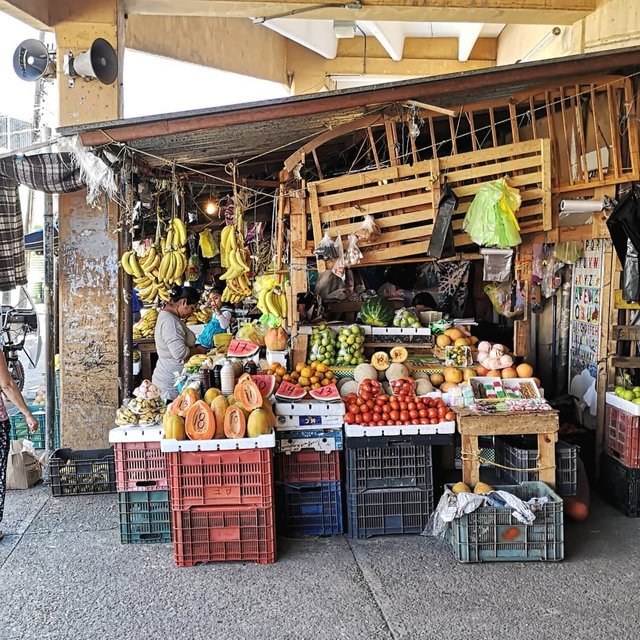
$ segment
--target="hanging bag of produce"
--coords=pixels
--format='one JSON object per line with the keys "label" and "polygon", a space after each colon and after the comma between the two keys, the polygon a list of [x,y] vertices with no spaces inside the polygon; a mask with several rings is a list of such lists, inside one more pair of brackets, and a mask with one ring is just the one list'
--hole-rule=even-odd
{"label": "hanging bag of produce", "polygon": [[338,336],[338,343],[339,349],[336,360],[336,364],[340,366],[356,366],[361,363],[365,362],[364,353],[364,335],[361,327],[357,325],[351,325],[340,329]]}
{"label": "hanging bag of produce", "polygon": [[349,267],[353,267],[359,264],[363,257],[363,255],[360,250],[357,244],[358,237],[353,233],[348,236],[348,246],[347,250],[345,254],[345,266]]}
{"label": "hanging bag of produce", "polygon": [[496,247],[505,249],[519,245],[522,241],[519,232],[520,228],[514,213],[521,207],[521,198],[518,191],[512,188],[507,184],[505,179],[500,179],[489,184],[482,186],[474,198],[463,221],[463,229],[475,243],[481,246]]}
{"label": "hanging bag of produce", "polygon": [[371,214],[366,214],[364,218],[362,225],[356,232],[357,239],[366,242],[370,242],[376,238],[382,233]]}
{"label": "hanging bag of produce", "polygon": [[325,231],[324,236],[315,249],[314,252],[319,260],[332,260],[338,258],[338,249],[335,242],[332,240],[327,231]]}
{"label": "hanging bag of produce", "polygon": [[315,361],[322,362],[323,364],[330,365],[334,364],[337,350],[337,335],[332,329],[323,324],[312,327],[312,332],[310,340],[307,364],[310,364]]}
{"label": "hanging bag of produce", "polygon": [[335,243],[337,249],[338,255],[332,268],[332,273],[344,281],[346,277],[346,269],[344,257],[344,252],[342,244],[342,240],[340,234],[338,234]]}
{"label": "hanging bag of produce", "polygon": [[453,236],[452,219],[453,212],[457,209],[458,198],[448,184],[445,179],[434,225],[428,248],[428,254],[438,260],[444,258],[453,256],[455,252]]}

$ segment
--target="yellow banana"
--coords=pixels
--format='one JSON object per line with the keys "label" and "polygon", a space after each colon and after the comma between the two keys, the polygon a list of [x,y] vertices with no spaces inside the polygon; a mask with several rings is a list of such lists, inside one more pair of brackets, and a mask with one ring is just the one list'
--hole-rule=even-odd
{"label": "yellow banana", "polygon": [[277,299],[279,303],[280,309],[280,315],[283,319],[287,317],[287,301],[286,296],[283,291],[278,295]]}
{"label": "yellow banana", "polygon": [[175,233],[172,227],[171,226],[167,232],[166,241],[167,242],[165,242],[167,250],[171,250],[175,248],[174,246],[175,244]]}
{"label": "yellow banana", "polygon": [[154,259],[150,262],[145,265],[141,265],[142,269],[145,274],[151,273],[159,266],[160,262],[160,256],[156,255],[155,255]]}
{"label": "yellow banana", "polygon": [[155,247],[152,245],[147,251],[144,255],[143,259],[139,263],[142,269],[146,272],[148,267],[156,259],[157,253]]}
{"label": "yellow banana", "polygon": [[172,223],[174,230],[175,234],[178,238],[178,242],[181,247],[185,246],[187,241],[187,232],[186,227],[183,221],[179,218],[173,218]]}
{"label": "yellow banana", "polygon": [[264,300],[266,309],[268,314],[272,315],[279,316],[279,308],[276,308],[273,298],[274,294],[272,289],[266,293]]}
{"label": "yellow banana", "polygon": [[168,254],[168,265],[167,270],[165,274],[164,281],[167,284],[172,284],[176,258],[175,253],[171,250]]}
{"label": "yellow banana", "polygon": [[136,253],[133,250],[130,254],[128,261],[130,267],[133,273],[137,277],[144,277],[144,274],[138,262]]}
{"label": "yellow banana", "polygon": [[138,295],[139,299],[145,302],[153,302],[157,295],[158,285],[154,282],[146,288],[140,291],[138,291]]}
{"label": "yellow banana", "polygon": [[140,278],[134,277],[133,280],[135,284],[137,289],[149,287],[148,286],[154,281],[152,279],[145,275],[144,277]]}
{"label": "yellow banana", "polygon": [[171,298],[168,291],[164,285],[160,285],[158,288],[158,295],[163,301],[167,301]]}
{"label": "yellow banana", "polygon": [[164,253],[158,268],[158,280],[164,283],[166,275],[170,265],[170,252]]}
{"label": "yellow banana", "polygon": [[265,314],[269,313],[267,308],[265,299],[268,291],[264,286],[260,291],[258,295],[257,308]]}
{"label": "yellow banana", "polygon": [[122,255],[121,260],[121,265],[123,269],[128,275],[133,276],[135,275],[129,263],[129,259],[132,251],[127,251]]}

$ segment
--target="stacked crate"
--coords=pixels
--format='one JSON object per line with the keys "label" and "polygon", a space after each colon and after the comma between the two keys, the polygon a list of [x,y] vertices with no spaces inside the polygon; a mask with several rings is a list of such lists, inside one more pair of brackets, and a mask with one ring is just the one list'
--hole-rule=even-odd
{"label": "stacked crate", "polygon": [[165,543],[171,542],[171,509],[169,496],[166,457],[161,450],[160,442],[163,435],[162,426],[123,426],[111,430],[109,438],[114,447],[116,488],[118,493],[121,543],[126,544]]}
{"label": "stacked crate", "polygon": [[341,481],[341,452],[343,448],[342,430],[344,415],[344,405],[340,403],[305,402],[276,402],[275,411],[277,417],[276,452],[278,523],[280,532],[292,537],[310,535],[319,536],[336,535],[344,532]]}
{"label": "stacked crate", "polygon": [[273,497],[273,449],[275,445],[274,433],[253,438],[190,441],[162,440],[162,450],[167,454],[168,476],[170,485],[175,564],[182,567],[221,561],[254,561],[261,564],[274,563],[276,558],[276,542]]}
{"label": "stacked crate", "polygon": [[434,508],[434,493],[432,451],[432,444],[449,444],[452,440],[453,423],[443,425],[399,427],[361,427],[357,425],[346,425],[346,470],[348,525],[349,536],[353,538],[368,538],[376,535],[399,534],[418,534],[423,531]]}
{"label": "stacked crate", "polygon": [[624,400],[611,393],[606,393],[607,404],[604,435],[605,453],[602,458],[600,484],[606,498],[617,508],[629,517],[640,517],[640,405]]}
{"label": "stacked crate", "polygon": [[[25,418],[22,413],[15,411],[9,416],[10,422],[10,440],[25,439],[31,441],[36,449],[45,449],[46,441],[46,410],[44,405],[28,405],[29,409],[38,422],[38,430],[34,433],[30,432]],[[54,428],[54,441],[52,444],[54,450],[60,448],[60,435],[56,409],[56,420]]]}

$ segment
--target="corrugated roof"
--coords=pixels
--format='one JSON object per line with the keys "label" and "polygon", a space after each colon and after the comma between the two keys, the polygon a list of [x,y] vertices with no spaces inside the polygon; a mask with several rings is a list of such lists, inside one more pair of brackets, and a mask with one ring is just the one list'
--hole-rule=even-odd
{"label": "corrugated roof", "polygon": [[87,147],[108,144],[111,140],[126,142],[134,148],[172,161],[193,163],[226,162],[233,158],[241,160],[278,148],[291,151],[300,147],[305,139],[342,123],[350,121],[383,104],[413,99],[445,107],[501,99],[530,88],[572,80],[587,75],[591,78],[598,74],[629,74],[640,69],[640,46],[546,61],[527,63],[337,91],[218,108],[68,127],[58,130],[61,135],[79,134]]}

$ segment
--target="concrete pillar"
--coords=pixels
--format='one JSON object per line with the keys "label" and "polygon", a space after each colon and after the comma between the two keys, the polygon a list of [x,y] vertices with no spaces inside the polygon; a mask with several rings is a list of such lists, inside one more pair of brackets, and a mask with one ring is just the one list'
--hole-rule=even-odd
{"label": "concrete pillar", "polygon": [[[118,370],[118,266],[117,217],[114,205],[93,208],[87,205],[84,192],[59,196],[59,290],[60,312],[61,389],[60,408],[63,445],[79,449],[106,447],[108,430],[112,428],[119,397]],[[58,63],[60,124],[64,126],[117,119],[121,113],[121,87],[120,80],[108,86],[96,81],[77,80],[70,87],[61,67],[64,54],[70,49],[76,54],[88,49],[96,38],[104,38],[119,50],[117,0],[94,0],[76,8],[74,3],[56,3],[55,31],[58,48]]]}

